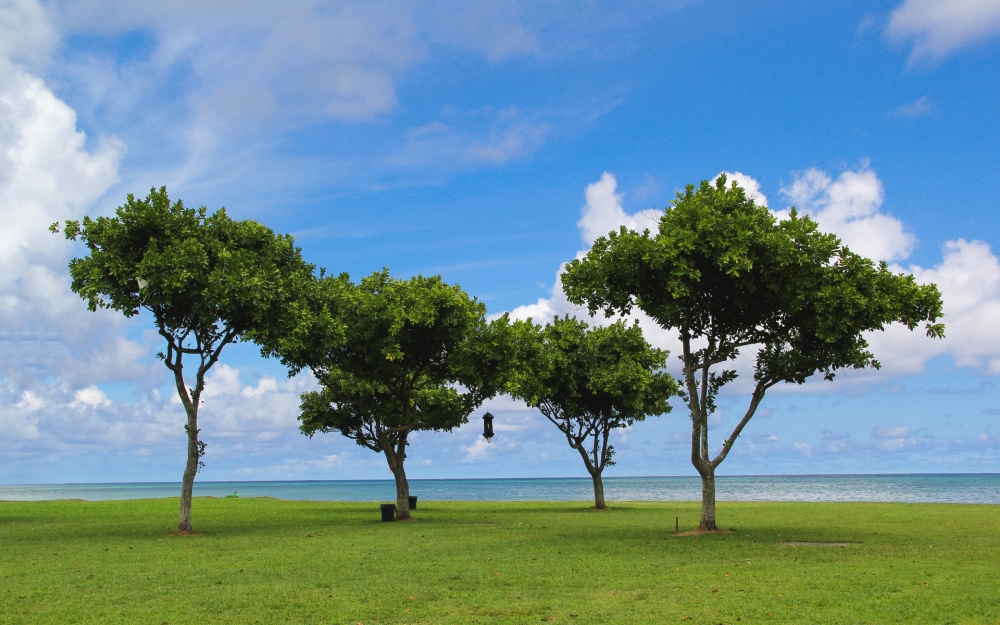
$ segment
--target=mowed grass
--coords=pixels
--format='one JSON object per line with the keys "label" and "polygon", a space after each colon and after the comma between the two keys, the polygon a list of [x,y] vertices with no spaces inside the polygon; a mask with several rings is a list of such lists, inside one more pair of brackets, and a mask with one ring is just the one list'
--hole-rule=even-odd
{"label": "mowed grass", "polygon": [[[178,500],[0,502],[0,623],[144,623],[173,625],[212,623],[569,623],[929,623],[1000,624],[1000,506],[981,505],[761,503],[719,503],[719,521],[734,533],[680,537],[671,535],[678,516],[683,531],[697,524],[698,506],[693,503],[613,503],[611,511],[595,511],[582,502],[421,502],[412,523],[380,523],[376,504],[248,499],[196,498],[194,508],[195,537],[169,537],[176,521]],[[853,542],[849,547],[788,547],[782,541]]]}

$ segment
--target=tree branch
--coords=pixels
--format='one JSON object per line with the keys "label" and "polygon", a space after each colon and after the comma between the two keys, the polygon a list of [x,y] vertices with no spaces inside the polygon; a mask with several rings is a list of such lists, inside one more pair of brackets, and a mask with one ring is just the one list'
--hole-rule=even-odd
{"label": "tree branch", "polygon": [[754,415],[768,388],[775,385],[778,381],[762,380],[758,382],[752,395],[750,404],[744,416],[728,438],[723,443],[721,451],[711,463],[713,468],[718,466],[727,456],[736,440],[750,420]]}

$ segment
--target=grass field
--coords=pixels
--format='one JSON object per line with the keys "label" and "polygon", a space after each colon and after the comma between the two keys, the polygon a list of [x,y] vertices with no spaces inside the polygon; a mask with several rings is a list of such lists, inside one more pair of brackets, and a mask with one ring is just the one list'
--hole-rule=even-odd
{"label": "grass field", "polygon": [[[677,537],[671,534],[678,516],[683,530],[697,525],[698,507],[692,503],[618,503],[601,513],[582,503],[421,502],[412,523],[380,523],[376,504],[197,498],[194,503],[195,537],[169,537],[176,521],[177,500],[0,502],[0,623],[142,623],[174,625],[212,623],[585,623],[846,623],[1000,624],[1000,505],[720,503],[719,520],[732,534]],[[783,541],[852,542],[848,547],[782,546]]]}

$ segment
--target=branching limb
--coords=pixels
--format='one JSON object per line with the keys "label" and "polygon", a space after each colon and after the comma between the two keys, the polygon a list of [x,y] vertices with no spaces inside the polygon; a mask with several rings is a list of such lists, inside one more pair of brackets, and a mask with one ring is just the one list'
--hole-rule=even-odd
{"label": "branching limb", "polygon": [[767,389],[778,383],[778,380],[761,380],[756,385],[752,395],[750,404],[744,416],[728,438],[723,442],[721,451],[711,462],[713,468],[716,467],[724,461],[736,440],[755,413],[766,392]]}

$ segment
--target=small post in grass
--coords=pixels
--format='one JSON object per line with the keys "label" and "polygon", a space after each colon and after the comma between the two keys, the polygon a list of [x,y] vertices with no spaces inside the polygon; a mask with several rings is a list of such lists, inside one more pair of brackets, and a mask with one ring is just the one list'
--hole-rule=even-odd
{"label": "small post in grass", "polygon": [[678,533],[679,535],[679,517],[675,517],[675,533]]}

